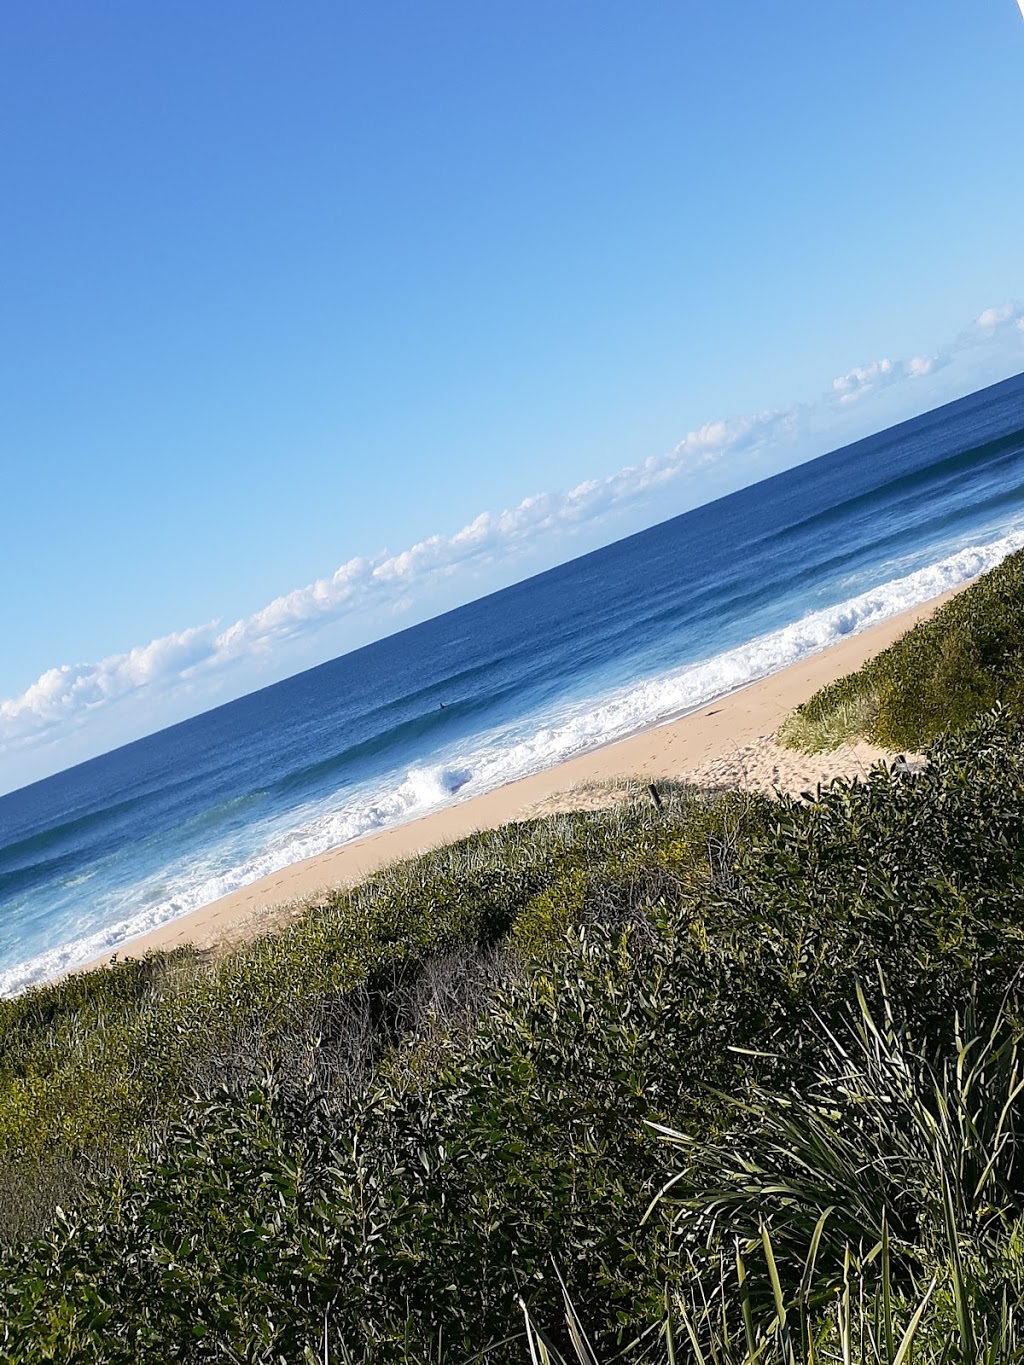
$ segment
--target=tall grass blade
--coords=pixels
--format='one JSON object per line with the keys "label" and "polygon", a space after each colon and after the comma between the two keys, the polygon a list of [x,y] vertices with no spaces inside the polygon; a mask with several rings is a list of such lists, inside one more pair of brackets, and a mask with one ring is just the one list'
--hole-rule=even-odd
{"label": "tall grass blade", "polygon": [[744,1261],[738,1240],[737,1240],[735,1253],[737,1272],[737,1277],[748,1359],[753,1360],[756,1356],[756,1344],[748,1280]]}
{"label": "tall grass blade", "polygon": [[[925,1294],[914,1313],[906,1329],[896,1354],[892,1359],[892,1365],[904,1365],[910,1354],[916,1334],[926,1309],[936,1286],[937,1280],[933,1277]],[[971,1357],[972,1363],[975,1358]]]}
{"label": "tall grass blade", "polygon": [[767,1225],[762,1224],[760,1232],[765,1254],[779,1326],[781,1330],[785,1329],[787,1318],[787,1311],[779,1275],[773,1251],[770,1234]]}
{"label": "tall grass blade", "polygon": [[882,1315],[885,1338],[886,1360],[893,1361],[894,1349],[891,1285],[891,1270],[888,1216],[883,1212],[882,1229],[881,1264]]}
{"label": "tall grass blade", "polygon": [[[684,1304],[679,1303],[679,1312],[693,1349],[696,1365],[707,1365],[707,1360],[702,1351],[698,1334],[690,1315],[687,1311]],[[674,1365],[675,1357],[674,1344],[671,1337],[671,1331],[669,1326],[668,1338],[669,1346],[669,1359]]]}

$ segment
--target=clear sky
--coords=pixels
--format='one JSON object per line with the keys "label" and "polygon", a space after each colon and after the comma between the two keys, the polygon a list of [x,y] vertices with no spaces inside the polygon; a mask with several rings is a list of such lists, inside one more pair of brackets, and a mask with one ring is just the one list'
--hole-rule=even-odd
{"label": "clear sky", "polygon": [[18,785],[1024,368],[1024,24],[1014,0],[865,0],[857,5],[660,0],[374,1],[31,0],[0,12],[2,599],[0,651],[0,791]]}

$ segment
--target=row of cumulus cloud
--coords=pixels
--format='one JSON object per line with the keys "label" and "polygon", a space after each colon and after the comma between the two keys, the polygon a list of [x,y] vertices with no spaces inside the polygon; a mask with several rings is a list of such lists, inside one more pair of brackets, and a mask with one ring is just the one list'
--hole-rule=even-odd
{"label": "row of cumulus cloud", "polygon": [[970,327],[961,332],[956,339],[932,355],[921,355],[908,360],[895,360],[883,358],[855,368],[832,381],[832,397],[843,405],[848,405],[874,392],[905,380],[922,378],[944,368],[966,353],[984,347],[993,341],[1008,334],[1015,337],[1024,335],[1024,304],[1007,303],[983,311]]}
{"label": "row of cumulus cloud", "polygon": [[[281,642],[349,614],[393,611],[429,594],[439,582],[474,564],[499,562],[548,537],[574,529],[622,505],[641,500],[659,486],[729,457],[753,454],[794,433],[804,409],[793,407],[707,424],[689,434],[670,452],[562,492],[533,495],[501,513],[484,512],[452,535],[435,534],[396,555],[351,558],[330,575],[277,598],[258,611],[224,628],[216,621],[178,631],[95,663],[67,664],[47,670],[19,696],[0,702],[0,746],[19,746],[141,690],[169,688],[262,655]],[[843,406],[896,383],[922,378],[949,363],[956,354],[1007,332],[1024,334],[1024,307],[1012,304],[986,310],[955,341],[932,356],[918,356],[908,361],[878,360],[834,380],[827,402]]]}
{"label": "row of cumulus cloud", "polygon": [[476,563],[495,562],[536,544],[543,536],[568,531],[619,505],[640,498],[656,486],[733,453],[761,445],[788,420],[786,413],[766,413],[753,417],[709,423],[688,435],[670,454],[627,467],[603,479],[588,480],[569,491],[535,495],[500,513],[485,512],[451,535],[434,534],[398,554],[350,558],[330,575],[276,598],[256,612],[224,628],[218,620],[174,632],[95,663],[66,664],[47,670],[18,697],[0,701],[0,743],[15,744],[144,688],[162,687],[256,657],[308,629],[318,628],[347,614],[374,611],[384,614],[427,594],[441,581]]}

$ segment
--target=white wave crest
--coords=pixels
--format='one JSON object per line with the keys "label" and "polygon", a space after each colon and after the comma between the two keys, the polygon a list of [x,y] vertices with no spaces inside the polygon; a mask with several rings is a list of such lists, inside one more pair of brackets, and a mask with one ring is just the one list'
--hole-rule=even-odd
{"label": "white wave crest", "polygon": [[932,565],[868,591],[835,606],[812,613],[791,624],[708,659],[607,695],[594,705],[519,740],[504,750],[486,750],[472,757],[473,779],[465,794],[475,794],[548,767],[596,747],[675,718],[778,671],[966,583],[1024,545],[1024,529],[985,545],[965,548]]}
{"label": "white wave crest", "polygon": [[305,824],[276,834],[260,852],[227,868],[197,867],[189,885],[182,885],[177,892],[100,929],[0,972],[0,995],[10,995],[120,949],[132,939],[280,869],[380,829],[407,822],[440,807],[495,788],[632,733],[676,718],[966,583],[1024,545],[1024,530],[1015,530],[992,542],[959,550],[936,563],[817,612],[728,651],[633,686],[619,688],[584,706],[527,723],[490,735],[488,742],[433,766],[412,768],[383,793],[362,793],[335,811],[307,811]]}

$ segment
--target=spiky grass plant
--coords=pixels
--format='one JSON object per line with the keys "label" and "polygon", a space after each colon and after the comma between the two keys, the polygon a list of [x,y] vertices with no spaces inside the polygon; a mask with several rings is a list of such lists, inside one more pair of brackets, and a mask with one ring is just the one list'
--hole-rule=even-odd
{"label": "spiky grass plant", "polygon": [[760,1219],[769,1217],[781,1257],[791,1264],[809,1243],[826,1209],[831,1211],[820,1248],[820,1272],[838,1284],[847,1246],[876,1247],[887,1227],[898,1267],[921,1268],[945,1246],[977,1246],[1004,1233],[1024,1194],[1024,1150],[1022,1146],[1024,1071],[1018,1028],[1005,1009],[988,1029],[981,1029],[970,1007],[955,1022],[953,1046],[943,1055],[928,1057],[897,1027],[883,979],[881,1019],[877,1022],[859,986],[856,1007],[843,1030],[832,1031],[820,1020],[823,1042],[816,1080],[804,1090],[782,1093],[754,1087],[746,1098],[719,1097],[735,1120],[720,1140],[695,1139],[666,1125],[652,1125],[657,1134],[685,1159],[656,1197],[678,1201],[680,1229],[691,1248],[722,1234],[748,1237]]}
{"label": "spiky grass plant", "polygon": [[[845,1251],[841,1283],[824,1302],[815,1290],[816,1263],[827,1213],[816,1226],[798,1285],[793,1292],[785,1291],[769,1229],[763,1224],[757,1240],[771,1279],[771,1299],[762,1302],[751,1295],[748,1259],[737,1242],[733,1256],[720,1252],[714,1286],[710,1287],[707,1267],[692,1287],[689,1302],[678,1295],[669,1303],[657,1340],[627,1359],[654,1365],[786,1365],[1011,1365],[1024,1357],[1016,1307],[1005,1295],[995,1313],[979,1314],[973,1305],[961,1265],[955,1256],[947,1266],[948,1288],[957,1307],[952,1322],[937,1311],[939,1273],[903,1293],[893,1282],[888,1232],[883,1220],[883,1239],[866,1259]],[[562,1283],[569,1354],[559,1349],[523,1307],[531,1365],[602,1365]]]}

